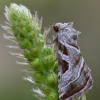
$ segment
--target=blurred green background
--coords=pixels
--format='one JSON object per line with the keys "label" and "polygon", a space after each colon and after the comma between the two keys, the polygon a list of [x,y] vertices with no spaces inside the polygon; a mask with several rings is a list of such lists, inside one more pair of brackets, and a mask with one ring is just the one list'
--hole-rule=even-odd
{"label": "blurred green background", "polygon": [[[4,24],[5,19],[4,14],[4,9],[5,5],[8,6],[12,3],[22,4],[29,8],[30,9],[32,14],[36,11],[38,12],[40,18],[42,15],[43,19],[43,29],[45,25],[47,27],[48,27],[57,22],[74,22],[74,28],[79,31],[81,31],[82,34],[80,34],[78,43],[80,47],[82,54],[85,59],[85,61],[90,68],[92,72],[92,74],[94,81],[94,85],[87,95],[87,100],[100,100],[100,91],[99,93],[100,85],[100,80],[99,76],[100,70],[100,38],[100,0],[0,0],[0,24]],[[5,46],[10,45],[14,45],[14,43],[4,39],[2,33],[6,33],[7,32],[0,27],[0,100],[37,100],[32,96],[33,94],[31,91],[33,86],[34,85],[24,80],[21,78],[28,75],[28,74],[21,71],[23,69],[29,69],[29,66],[21,66],[16,64],[15,61],[16,60],[20,61],[21,60],[17,58],[13,56],[12,56],[7,52],[10,51],[14,51],[16,50],[10,50]],[[17,50],[15,51],[18,52],[21,52]],[[50,32],[53,33],[53,31]]]}

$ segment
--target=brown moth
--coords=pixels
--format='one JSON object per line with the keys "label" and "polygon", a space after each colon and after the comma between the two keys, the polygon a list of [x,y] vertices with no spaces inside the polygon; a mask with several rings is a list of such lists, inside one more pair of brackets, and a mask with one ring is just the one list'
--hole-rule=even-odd
{"label": "brown moth", "polygon": [[75,98],[77,98],[85,94],[91,87],[93,83],[93,81],[90,73],[90,69],[89,69],[84,61],[84,59],[81,54],[80,50],[77,44],[78,33],[79,34],[81,33],[77,31],[73,28],[73,24],[71,21],[70,23],[66,23],[62,24],[63,23],[57,23],[53,25],[53,28],[56,33],[57,33],[56,37],[54,41],[56,41],[58,48],[58,85],[59,99],[62,100],[71,100]]}

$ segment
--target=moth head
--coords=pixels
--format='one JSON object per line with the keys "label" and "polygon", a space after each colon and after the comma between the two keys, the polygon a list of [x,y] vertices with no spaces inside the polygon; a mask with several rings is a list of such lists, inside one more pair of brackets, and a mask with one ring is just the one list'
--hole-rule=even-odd
{"label": "moth head", "polygon": [[57,23],[53,25],[53,28],[56,33],[57,33],[58,37],[58,39],[59,39],[63,42],[64,41],[68,44],[73,45],[77,45],[77,40],[78,36],[80,33],[80,32],[75,30],[73,27],[73,22],[68,22],[70,23],[63,23],[65,24],[59,23]]}

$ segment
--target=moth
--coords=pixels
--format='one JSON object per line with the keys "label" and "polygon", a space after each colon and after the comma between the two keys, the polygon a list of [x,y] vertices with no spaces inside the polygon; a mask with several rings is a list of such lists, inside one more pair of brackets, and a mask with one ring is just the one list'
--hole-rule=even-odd
{"label": "moth", "polygon": [[79,48],[77,42],[78,34],[79,36],[80,32],[75,30],[73,27],[73,23],[71,22],[67,23],[63,23],[65,24],[59,23],[57,23],[53,25],[53,28],[56,34],[56,38],[53,40],[57,43],[58,51],[58,87],[59,99],[62,100],[73,100],[75,98],[81,97],[83,95],[92,87],[93,81],[91,76],[90,69],[89,69],[84,61],[84,58],[82,56]]}

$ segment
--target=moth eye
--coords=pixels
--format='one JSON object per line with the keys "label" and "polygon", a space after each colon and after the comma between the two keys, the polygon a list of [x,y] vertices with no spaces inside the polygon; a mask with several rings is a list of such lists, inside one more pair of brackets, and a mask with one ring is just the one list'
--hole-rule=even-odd
{"label": "moth eye", "polygon": [[55,32],[58,32],[59,31],[59,27],[55,25],[53,25],[53,28]]}
{"label": "moth eye", "polygon": [[72,36],[73,40],[77,40],[77,35],[74,35]]}

